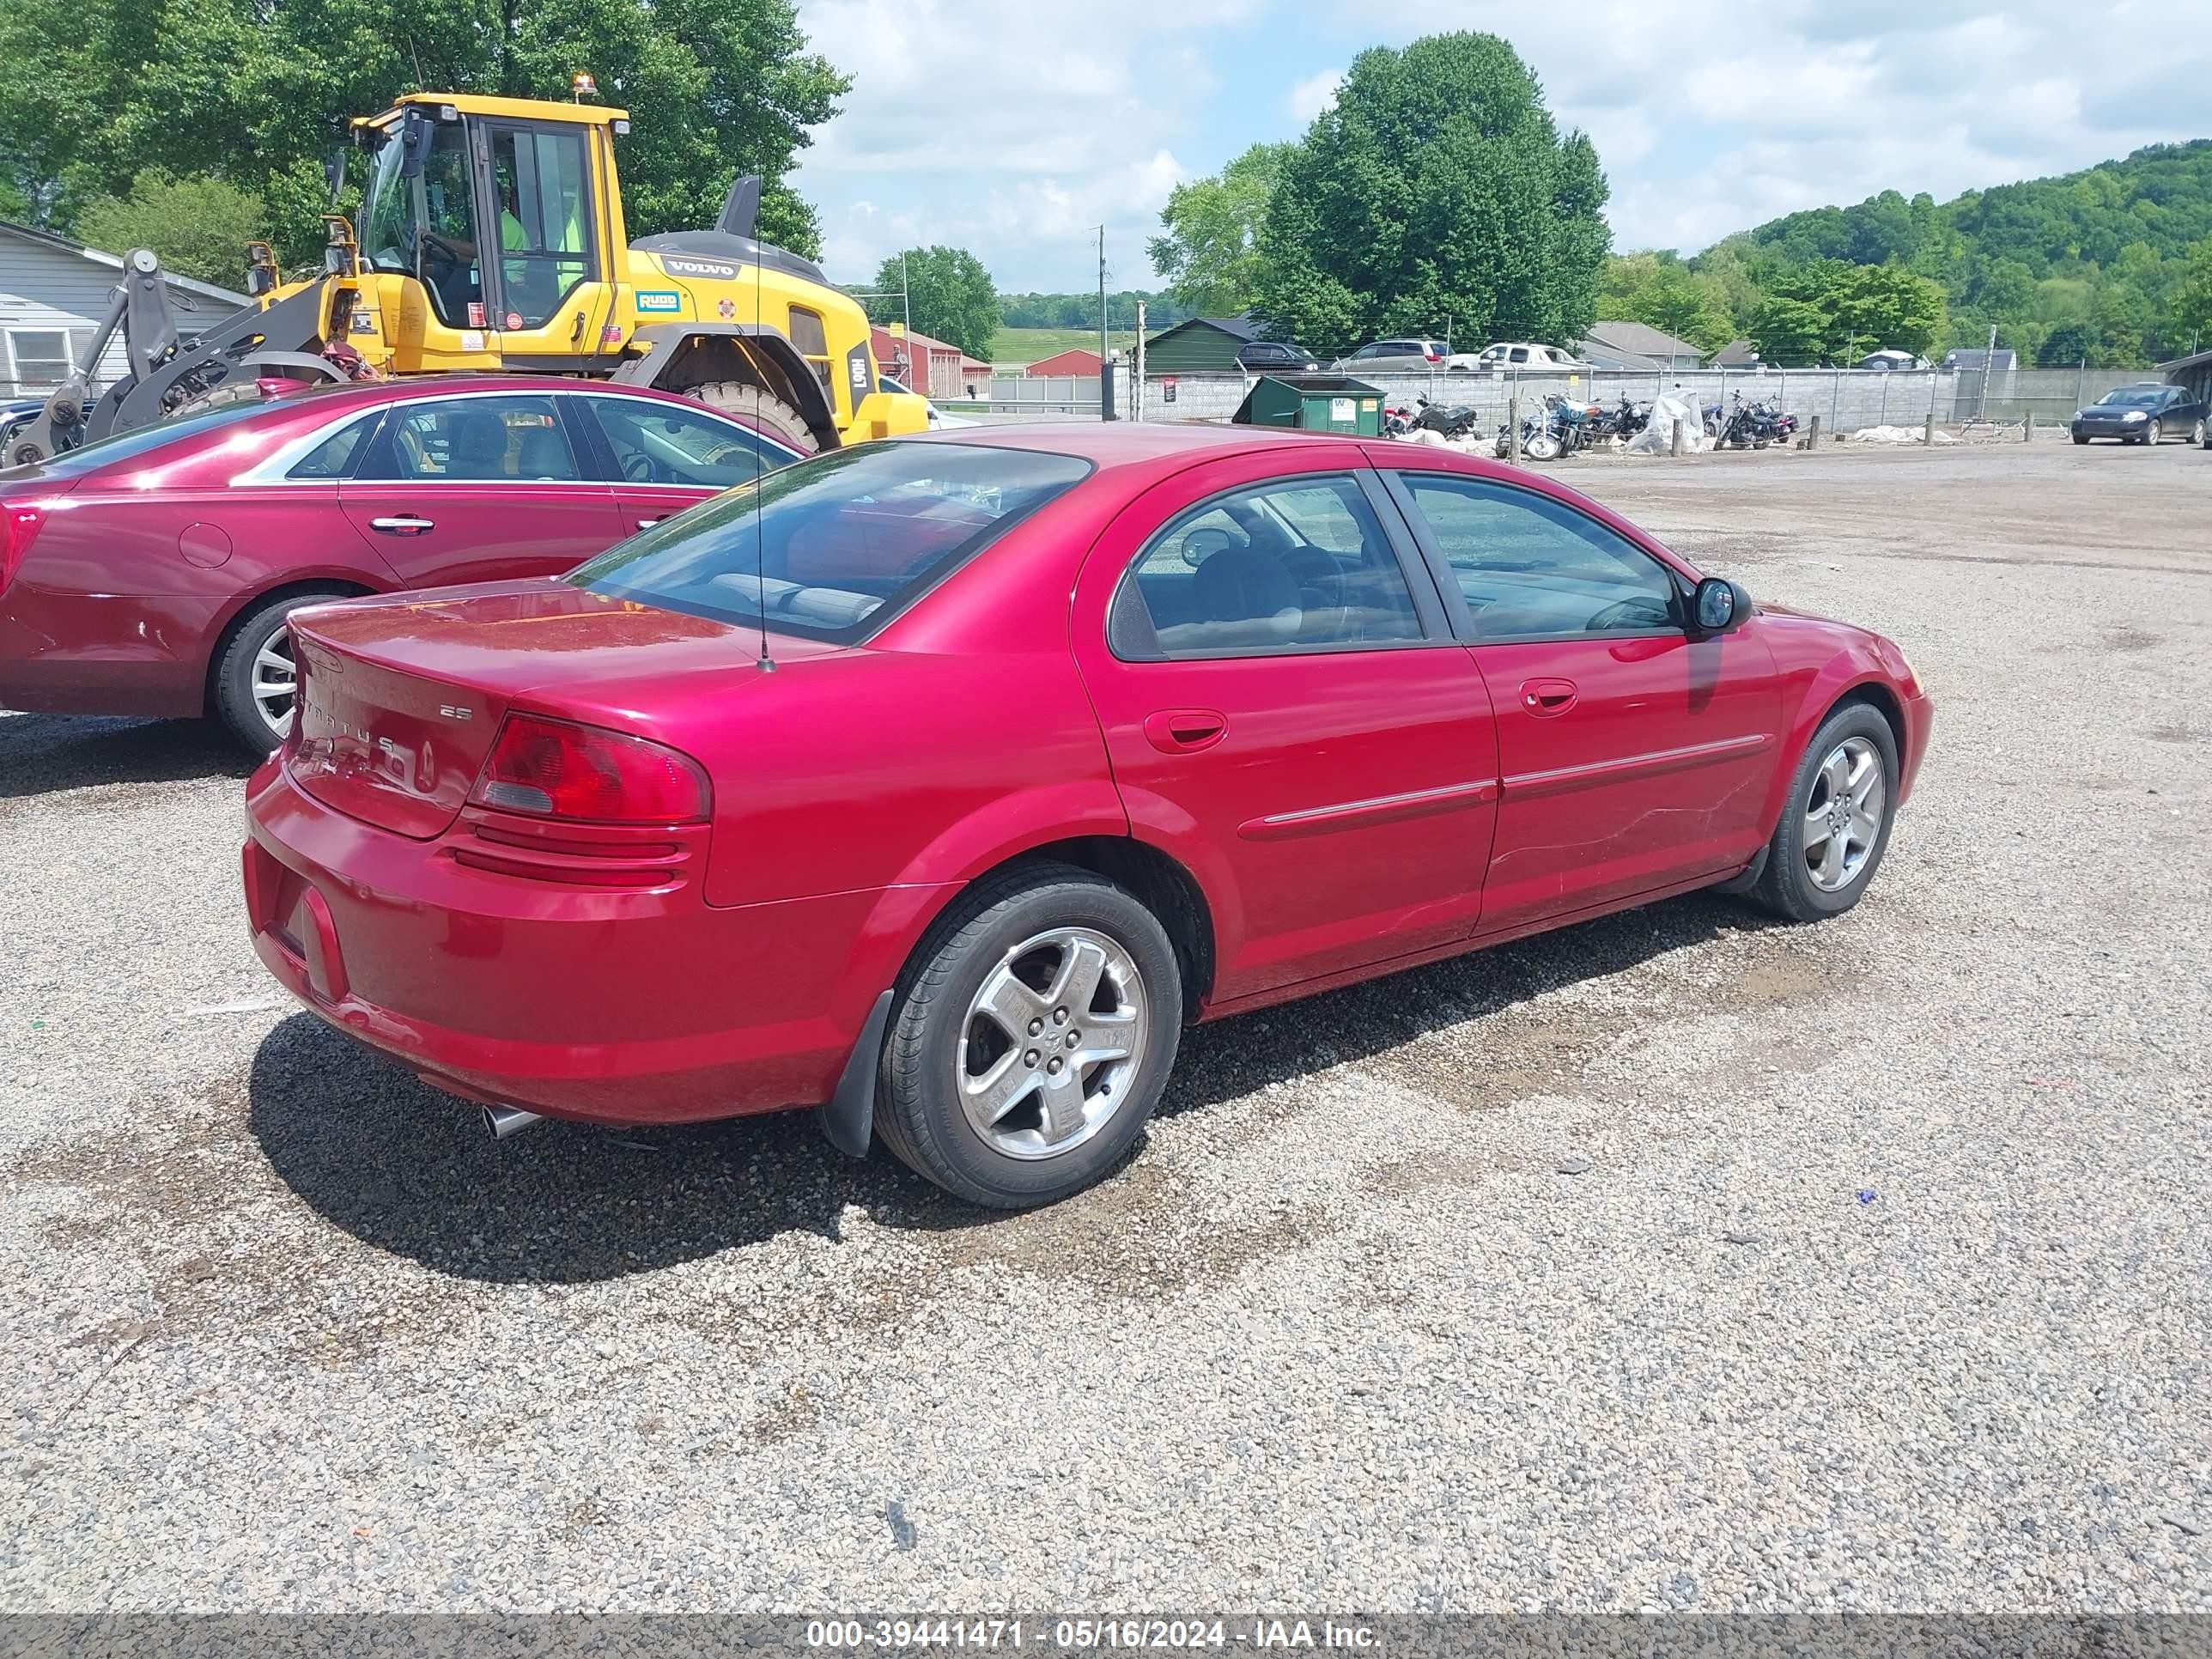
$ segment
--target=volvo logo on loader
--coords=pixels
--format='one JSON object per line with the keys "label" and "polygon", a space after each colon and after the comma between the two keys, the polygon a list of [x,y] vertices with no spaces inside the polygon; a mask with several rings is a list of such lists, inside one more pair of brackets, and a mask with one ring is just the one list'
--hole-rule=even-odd
{"label": "volvo logo on loader", "polygon": [[664,267],[672,275],[710,280],[725,281],[735,280],[740,269],[734,264],[714,261],[682,258],[663,254],[660,258]]}

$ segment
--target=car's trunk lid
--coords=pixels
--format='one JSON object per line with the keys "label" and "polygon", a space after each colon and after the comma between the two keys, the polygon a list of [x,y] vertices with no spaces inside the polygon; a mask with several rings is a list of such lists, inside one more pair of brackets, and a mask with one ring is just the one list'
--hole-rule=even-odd
{"label": "car's trunk lid", "polygon": [[[319,607],[295,615],[291,626],[300,676],[297,734],[287,747],[287,767],[298,787],[333,809],[402,836],[427,840],[447,830],[465,803],[510,703],[526,696],[533,709],[595,723],[609,723],[608,709],[632,710],[682,693],[684,681],[743,668],[757,658],[757,635],[718,621],[666,611],[550,580],[484,585]],[[817,654],[823,647],[780,637],[776,654]],[[620,723],[641,735],[654,735],[652,718],[641,713]]]}

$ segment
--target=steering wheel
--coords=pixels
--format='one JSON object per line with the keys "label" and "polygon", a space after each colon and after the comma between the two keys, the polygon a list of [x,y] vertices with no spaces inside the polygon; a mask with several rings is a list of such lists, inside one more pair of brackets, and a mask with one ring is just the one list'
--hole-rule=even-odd
{"label": "steering wheel", "polygon": [[1181,556],[1187,565],[1195,568],[1206,557],[1228,549],[1234,544],[1226,531],[1212,526],[1200,526],[1185,532],[1182,541]]}
{"label": "steering wheel", "polygon": [[426,263],[435,264],[449,272],[461,268],[464,263],[459,254],[442,238],[435,233],[426,230],[421,234],[420,244]]}
{"label": "steering wheel", "polygon": [[1618,601],[1605,607],[1591,617],[1586,625],[1589,631],[1608,631],[1618,628],[1659,626],[1665,619],[1652,614],[1654,601],[1640,596]]}
{"label": "steering wheel", "polygon": [[627,456],[623,462],[623,473],[627,481],[641,483],[659,482],[656,476],[659,470],[652,457],[639,450]]}

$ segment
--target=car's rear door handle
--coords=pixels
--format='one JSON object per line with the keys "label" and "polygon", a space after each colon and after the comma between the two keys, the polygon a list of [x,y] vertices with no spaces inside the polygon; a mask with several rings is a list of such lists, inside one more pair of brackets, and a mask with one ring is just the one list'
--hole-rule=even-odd
{"label": "car's rear door handle", "polygon": [[1572,707],[1579,693],[1574,682],[1561,678],[1535,678],[1523,683],[1521,688],[1522,705],[1530,714],[1541,717],[1563,714]]}
{"label": "car's rear door handle", "polygon": [[1154,713],[1143,722],[1146,738],[1157,749],[1171,753],[1195,752],[1211,747],[1225,734],[1227,720],[1219,711],[1203,709],[1180,709]]}
{"label": "car's rear door handle", "polygon": [[371,527],[381,533],[401,536],[417,536],[427,532],[434,528],[434,521],[411,514],[374,518],[370,520]]}

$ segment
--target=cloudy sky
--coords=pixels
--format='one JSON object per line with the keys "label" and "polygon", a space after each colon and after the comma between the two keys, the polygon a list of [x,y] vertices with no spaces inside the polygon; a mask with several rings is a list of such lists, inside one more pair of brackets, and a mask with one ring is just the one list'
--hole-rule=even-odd
{"label": "cloudy sky", "polygon": [[799,0],[802,21],[818,48],[854,79],[843,114],[818,132],[795,181],[820,210],[832,275],[863,278],[896,247],[943,241],[975,250],[1005,290],[1086,289],[1096,283],[1094,230],[1103,221],[1115,287],[1153,285],[1143,246],[1173,185],[1212,173],[1251,143],[1295,137],[1331,95],[1336,76],[1358,50],[1453,27],[1502,33],[1538,72],[1555,116],[1591,131],[1610,179],[1615,247],[1698,246],[1796,208],[1855,201],[1887,186],[1936,194],[2078,167],[2151,142],[2212,135],[2212,0],[1547,0],[1505,6],[1468,0],[1128,0],[1080,8],[1059,0]]}

